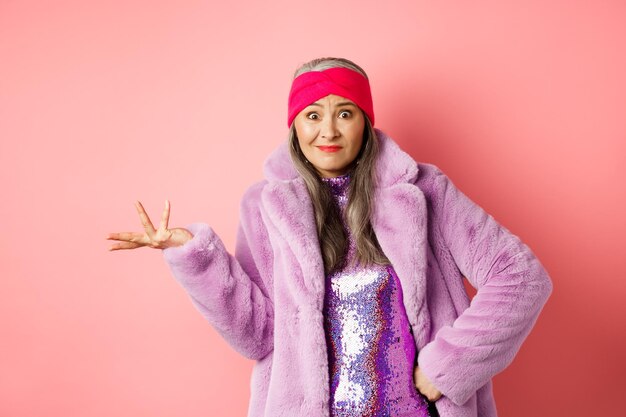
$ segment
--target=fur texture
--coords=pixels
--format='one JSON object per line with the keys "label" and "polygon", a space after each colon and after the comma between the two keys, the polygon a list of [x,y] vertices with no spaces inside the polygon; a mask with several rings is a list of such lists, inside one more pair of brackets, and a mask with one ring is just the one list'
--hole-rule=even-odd
{"label": "fur texture", "polygon": [[[491,378],[509,365],[536,321],[552,290],[551,279],[530,248],[461,192],[442,171],[432,164],[416,162],[389,137],[376,128],[381,145],[376,174],[378,178],[372,224],[382,249],[394,266],[402,284],[403,299],[418,352],[416,362],[443,395],[435,404],[441,417],[492,417],[497,416]],[[186,226],[195,236],[183,246],[164,249],[163,255],[174,276],[188,293],[194,305],[235,350],[254,361],[248,417],[321,417],[329,415],[329,371],[322,312],[324,291],[324,273],[311,202],[304,183],[291,163],[286,140],[264,162],[265,179],[252,185],[243,195],[234,256],[228,253],[220,239],[206,223],[196,223]],[[478,291],[471,304],[462,281],[464,275]]]}

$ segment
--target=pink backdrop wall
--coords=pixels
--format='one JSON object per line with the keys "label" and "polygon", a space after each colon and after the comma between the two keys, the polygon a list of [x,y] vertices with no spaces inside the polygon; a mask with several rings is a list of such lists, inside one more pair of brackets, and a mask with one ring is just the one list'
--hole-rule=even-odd
{"label": "pink backdrop wall", "polygon": [[626,325],[624,236],[626,139],[626,5],[621,1],[477,1],[331,2],[74,1],[41,2],[0,0],[0,172],[3,188],[0,210],[2,222],[0,289],[0,416],[246,416],[251,363],[234,352],[196,311],[167,268],[160,251],[146,248],[122,252],[108,252],[107,232],[142,229],[133,204],[138,198],[157,222],[166,197],[172,201],[171,227],[202,221],[211,224],[232,251],[240,197],[249,183],[261,178],[262,161],[286,136],[286,100],[292,74],[298,65],[317,56],[344,56],[364,66],[371,79],[378,126],[393,136],[415,159],[440,165],[463,191],[529,244],[552,275],[555,290],[535,328],[510,367],[495,377],[495,394],[500,416],[558,415],[569,416],[620,416],[624,388]]}

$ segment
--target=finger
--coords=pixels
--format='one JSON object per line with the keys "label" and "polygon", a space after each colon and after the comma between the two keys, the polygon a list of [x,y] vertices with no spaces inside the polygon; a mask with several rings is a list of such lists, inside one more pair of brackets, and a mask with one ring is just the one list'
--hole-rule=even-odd
{"label": "finger", "polygon": [[144,227],[144,229],[150,238],[152,239],[155,233],[155,229],[146,212],[142,205],[138,200],[135,204],[141,220],[141,221]]}
{"label": "finger", "polygon": [[108,251],[120,250],[129,249],[133,249],[138,247],[145,246],[138,243],[128,242],[121,242],[110,246]]}
{"label": "finger", "polygon": [[144,244],[150,243],[144,238],[145,235],[141,233],[131,232],[120,232],[118,233],[111,233],[107,235],[107,240],[114,240],[130,242]]}
{"label": "finger", "polygon": [[162,214],[161,222],[160,225],[160,229],[163,230],[167,230],[168,226],[170,211],[170,204],[169,200],[166,200],[165,204],[165,208]]}

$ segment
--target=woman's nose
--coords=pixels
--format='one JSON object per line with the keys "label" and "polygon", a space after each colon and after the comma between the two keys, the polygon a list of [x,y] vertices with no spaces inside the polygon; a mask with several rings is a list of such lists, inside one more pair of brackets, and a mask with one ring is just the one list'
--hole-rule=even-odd
{"label": "woman's nose", "polygon": [[322,123],[321,130],[321,136],[328,139],[331,139],[337,136],[338,132],[335,119],[332,117],[330,117],[325,119]]}

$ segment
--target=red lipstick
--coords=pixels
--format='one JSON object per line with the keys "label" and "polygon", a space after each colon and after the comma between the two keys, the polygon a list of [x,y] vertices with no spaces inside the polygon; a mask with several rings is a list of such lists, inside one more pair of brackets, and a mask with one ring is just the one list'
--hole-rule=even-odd
{"label": "red lipstick", "polygon": [[318,146],[319,149],[325,152],[335,152],[341,149],[341,147],[339,146]]}

